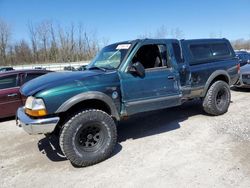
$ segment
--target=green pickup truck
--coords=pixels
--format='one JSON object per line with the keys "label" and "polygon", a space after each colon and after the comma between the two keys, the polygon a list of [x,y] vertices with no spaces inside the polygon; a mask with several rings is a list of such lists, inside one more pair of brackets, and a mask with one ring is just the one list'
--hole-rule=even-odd
{"label": "green pickup truck", "polygon": [[117,134],[116,123],[134,114],[177,106],[191,99],[200,98],[203,102],[203,108],[210,115],[220,115],[227,112],[231,99],[230,86],[236,83],[239,77],[239,63],[228,40],[221,39],[178,40],[174,39],[143,39],[116,43],[104,47],[87,67],[85,71],[77,72],[66,72],[50,73],[35,79],[25,84],[21,89],[22,96],[27,97],[25,106],[17,110],[17,122],[28,134],[43,134],[58,133],[61,149],[67,158],[76,166],[86,166],[95,164],[108,158],[112,153],[117,142]]}

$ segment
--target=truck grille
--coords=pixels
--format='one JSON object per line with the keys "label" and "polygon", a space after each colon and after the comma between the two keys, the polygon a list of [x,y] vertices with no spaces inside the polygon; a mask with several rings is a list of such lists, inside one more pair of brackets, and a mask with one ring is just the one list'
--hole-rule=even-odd
{"label": "truck grille", "polygon": [[248,85],[250,85],[250,74],[245,74],[243,75],[242,76],[242,80],[243,84]]}
{"label": "truck grille", "polygon": [[250,79],[250,74],[244,74],[243,76],[242,74],[242,79]]}

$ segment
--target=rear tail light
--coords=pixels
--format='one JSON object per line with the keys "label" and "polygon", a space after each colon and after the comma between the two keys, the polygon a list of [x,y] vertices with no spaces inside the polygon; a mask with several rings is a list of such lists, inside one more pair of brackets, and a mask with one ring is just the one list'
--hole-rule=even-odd
{"label": "rear tail light", "polygon": [[239,75],[240,72],[240,64],[237,64],[237,71]]}

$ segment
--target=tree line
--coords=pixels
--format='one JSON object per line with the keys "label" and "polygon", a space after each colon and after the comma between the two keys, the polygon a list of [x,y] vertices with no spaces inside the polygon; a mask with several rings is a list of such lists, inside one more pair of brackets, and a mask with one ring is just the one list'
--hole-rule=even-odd
{"label": "tree line", "polygon": [[231,41],[231,43],[234,49],[239,50],[246,50],[250,51],[250,39],[248,40],[242,39],[239,39]]}
{"label": "tree line", "polygon": [[[5,65],[10,65],[42,63],[67,62],[73,62],[87,60],[91,59],[99,50],[101,46],[107,44],[108,40],[101,41],[97,39],[96,32],[90,32],[85,29],[82,24],[76,24],[72,23],[65,27],[63,27],[51,21],[45,21],[35,24],[30,21],[27,25],[27,29],[29,36],[29,40],[22,39],[13,43],[12,40],[12,31],[10,25],[4,21],[0,19],[0,66]],[[150,33],[144,33],[143,35],[139,35],[138,38],[165,38],[169,37],[176,38],[184,38],[184,33],[180,28],[175,28],[170,30],[164,25],[156,30],[154,34]],[[239,50],[243,49],[250,50],[250,40],[240,39],[231,41],[234,49]]]}
{"label": "tree line", "polygon": [[0,65],[15,65],[20,64],[41,63],[48,62],[46,63],[61,62],[71,62],[87,60],[91,59],[96,53],[100,48],[100,42],[97,38],[95,32],[90,32],[85,29],[82,24],[76,25],[73,23],[65,27],[62,27],[53,23],[52,21],[43,21],[37,24],[30,22],[27,25],[27,29],[29,33],[29,41],[23,39],[14,43],[12,41],[11,37],[12,33],[10,25],[0,19]]}

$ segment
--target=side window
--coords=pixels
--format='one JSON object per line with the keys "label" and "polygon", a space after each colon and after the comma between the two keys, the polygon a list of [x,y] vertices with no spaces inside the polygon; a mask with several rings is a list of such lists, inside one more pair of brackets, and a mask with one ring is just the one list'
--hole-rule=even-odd
{"label": "side window", "polygon": [[208,44],[198,44],[196,45],[190,45],[190,49],[193,57],[198,60],[205,59],[207,59],[211,57],[212,55],[210,48]]}
{"label": "side window", "polygon": [[28,73],[25,77],[23,83],[25,83],[39,76],[44,75],[40,73],[41,74],[33,73]]}
{"label": "side window", "polygon": [[247,55],[247,60],[250,60],[250,54]]}
{"label": "side window", "polygon": [[244,54],[243,56],[243,60],[246,61],[247,61],[247,54]]}
{"label": "side window", "polygon": [[212,44],[211,47],[213,54],[213,56],[217,57],[220,56],[225,56],[230,55],[231,52],[230,51],[228,47],[225,43],[219,43],[217,44]]}
{"label": "side window", "polygon": [[250,61],[250,54],[245,54],[244,60],[248,61],[249,59]]}
{"label": "side window", "polygon": [[0,89],[5,89],[15,87],[17,87],[18,83],[17,85],[17,76],[16,74],[14,75],[7,76],[0,78]]}
{"label": "side window", "polygon": [[203,62],[202,61],[206,62],[204,63],[213,62],[208,60],[214,60],[219,59],[228,58],[232,57],[231,50],[228,45],[227,43],[217,42],[215,43],[197,44],[192,44],[189,46],[193,60],[191,63],[191,65],[199,64]]}
{"label": "side window", "polygon": [[145,68],[145,69],[149,69],[154,68],[166,66],[168,65],[168,61],[167,49],[165,45],[144,45],[139,49],[135,55],[132,60],[132,63],[135,63],[139,61]]}
{"label": "side window", "polygon": [[237,55],[240,60],[244,60],[244,55],[242,54],[238,54],[240,55]]}
{"label": "side window", "polygon": [[6,69],[8,71],[15,70],[11,67],[10,67]]}
{"label": "side window", "polygon": [[182,63],[183,61],[181,53],[181,49],[179,44],[177,43],[172,43],[172,45],[174,53],[175,58],[177,62],[178,63]]}

